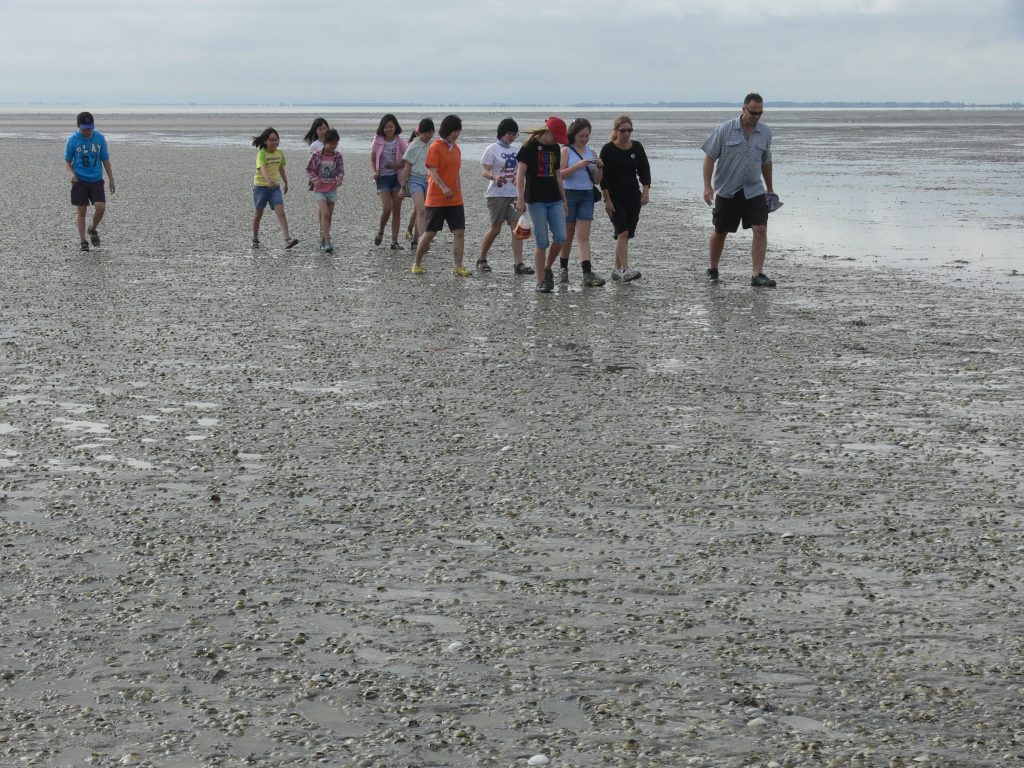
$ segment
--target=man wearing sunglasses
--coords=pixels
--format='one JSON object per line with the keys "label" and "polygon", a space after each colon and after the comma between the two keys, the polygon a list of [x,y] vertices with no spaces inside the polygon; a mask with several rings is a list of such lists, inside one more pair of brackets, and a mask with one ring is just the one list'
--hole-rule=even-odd
{"label": "man wearing sunglasses", "polygon": [[762,96],[751,92],[745,98],[740,116],[718,126],[703,145],[705,156],[703,164],[704,201],[713,206],[713,231],[710,238],[709,250],[710,264],[706,274],[713,282],[719,279],[718,267],[728,233],[736,233],[742,221],[743,228],[752,230],[752,268],[751,287],[775,287],[777,282],[763,273],[767,245],[768,195],[773,195],[771,145],[771,130],[760,122],[764,107]]}

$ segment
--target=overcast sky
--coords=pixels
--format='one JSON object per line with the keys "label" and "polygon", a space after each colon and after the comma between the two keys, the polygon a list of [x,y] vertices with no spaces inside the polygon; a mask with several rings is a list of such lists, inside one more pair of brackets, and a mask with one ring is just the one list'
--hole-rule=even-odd
{"label": "overcast sky", "polygon": [[432,2],[213,0],[0,0],[4,44],[0,48],[0,102],[108,105],[155,103],[266,104],[325,102],[368,102],[565,104],[587,102],[622,104],[649,101],[737,101],[749,90],[759,90],[768,101],[959,101],[979,104],[1024,101],[1024,0],[629,0],[439,0]]}

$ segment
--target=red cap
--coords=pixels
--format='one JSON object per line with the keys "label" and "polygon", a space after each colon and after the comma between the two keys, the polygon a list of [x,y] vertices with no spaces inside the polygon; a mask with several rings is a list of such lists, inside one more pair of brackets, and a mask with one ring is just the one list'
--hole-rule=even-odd
{"label": "red cap", "polygon": [[552,133],[557,143],[563,145],[568,145],[570,142],[568,137],[566,124],[562,119],[555,116],[551,116],[546,120],[545,125]]}

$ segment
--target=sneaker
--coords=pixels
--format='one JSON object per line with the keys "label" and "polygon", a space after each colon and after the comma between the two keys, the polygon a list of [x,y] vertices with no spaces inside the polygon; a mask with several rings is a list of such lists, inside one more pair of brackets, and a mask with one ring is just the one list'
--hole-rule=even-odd
{"label": "sneaker", "polygon": [[324,252],[327,253],[332,253],[334,252],[334,248],[332,244],[328,243],[324,246]]}
{"label": "sneaker", "polygon": [[562,284],[569,284],[569,270],[566,268],[559,268],[559,282]]}
{"label": "sneaker", "polygon": [[404,247],[401,245],[396,241],[391,244],[390,247],[391,250],[404,250]]}
{"label": "sneaker", "polygon": [[592,272],[584,273],[582,282],[584,286],[591,287],[599,287],[605,285],[606,281],[597,274]]}
{"label": "sneaker", "polygon": [[88,252],[90,249],[89,242],[86,240],[81,240],[80,249],[83,252]]}
{"label": "sneaker", "polygon": [[468,268],[462,266],[454,268],[453,275],[461,277],[473,277],[473,272]]}
{"label": "sneaker", "polygon": [[624,271],[621,276],[622,281],[626,282],[635,280],[640,279],[641,275],[640,271],[634,268],[629,268]]}
{"label": "sneaker", "polygon": [[423,265],[414,263],[412,266],[411,271],[414,274],[425,274],[427,271]]}
{"label": "sneaker", "polygon": [[715,268],[708,268],[706,271],[706,275],[710,281],[719,281],[719,270]]}
{"label": "sneaker", "polygon": [[536,284],[535,292],[542,293],[548,293],[552,292],[553,288],[548,285],[546,280],[540,283]]}
{"label": "sneaker", "polygon": [[752,277],[750,285],[753,287],[776,287],[776,281],[770,278],[763,273],[759,273],[758,275]]}
{"label": "sneaker", "polygon": [[531,275],[535,274],[535,270],[531,267],[527,266],[523,264],[516,264],[514,268],[514,275]]}
{"label": "sneaker", "polygon": [[378,246],[382,243],[384,232],[383,234],[383,229],[377,232],[374,239],[374,245]]}
{"label": "sneaker", "polygon": [[285,245],[285,249],[291,249],[299,243],[298,239],[294,238],[290,238],[292,239],[287,240]]}
{"label": "sneaker", "polygon": [[88,230],[89,238],[91,242],[92,246],[101,246],[101,241],[98,232],[95,226],[94,226]]}
{"label": "sneaker", "polygon": [[611,274],[611,279],[614,281],[621,281],[624,271],[620,269],[615,269]]}
{"label": "sneaker", "polygon": [[543,284],[547,290],[544,292],[550,292],[554,290],[554,276],[552,270],[545,270]]}
{"label": "sneaker", "polygon": [[257,237],[253,237],[251,246],[254,250],[260,247],[260,242],[258,238]]}
{"label": "sneaker", "polygon": [[492,269],[486,259],[476,261],[477,271],[484,273],[488,273],[492,271]]}

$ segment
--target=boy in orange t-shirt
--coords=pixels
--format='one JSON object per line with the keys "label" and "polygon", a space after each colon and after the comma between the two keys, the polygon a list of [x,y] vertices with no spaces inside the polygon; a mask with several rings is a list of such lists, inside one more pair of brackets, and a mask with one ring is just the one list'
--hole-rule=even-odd
{"label": "boy in orange t-shirt", "polygon": [[441,122],[438,133],[440,138],[435,139],[428,150],[425,162],[428,174],[428,187],[425,201],[426,209],[426,229],[419,241],[411,271],[415,274],[424,274],[426,270],[422,261],[432,241],[441,230],[446,222],[453,236],[453,248],[455,263],[454,275],[462,277],[473,276],[472,271],[463,266],[465,215],[459,175],[461,166],[461,150],[456,144],[462,129],[461,119],[454,115],[447,115]]}

